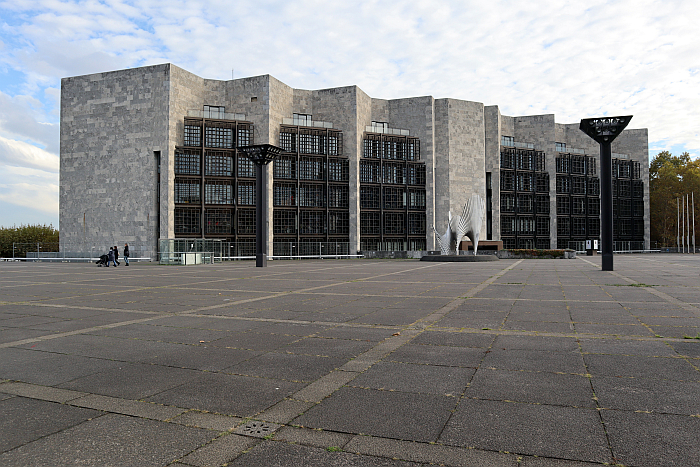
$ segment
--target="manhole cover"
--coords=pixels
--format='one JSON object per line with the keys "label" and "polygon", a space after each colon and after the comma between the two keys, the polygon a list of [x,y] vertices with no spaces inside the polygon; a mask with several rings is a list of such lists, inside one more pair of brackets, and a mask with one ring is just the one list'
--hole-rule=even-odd
{"label": "manhole cover", "polygon": [[236,430],[242,434],[254,437],[263,438],[271,434],[278,429],[281,425],[276,424],[257,421],[250,421],[240,427]]}

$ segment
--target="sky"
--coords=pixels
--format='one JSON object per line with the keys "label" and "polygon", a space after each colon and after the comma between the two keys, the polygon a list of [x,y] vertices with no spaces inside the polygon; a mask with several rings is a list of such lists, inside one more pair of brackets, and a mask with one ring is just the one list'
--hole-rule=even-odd
{"label": "sky", "polygon": [[268,74],[295,88],[312,89],[357,85],[372,97],[386,99],[430,95],[436,98],[450,97],[499,106],[504,116],[554,114],[558,123],[576,123],[587,117],[634,115],[628,128],[648,128],[650,158],[663,150],[700,156],[700,28],[695,25],[699,0],[680,1],[666,0],[575,1],[453,0],[380,1],[294,0],[150,0],[126,1],[0,0],[0,227],[39,224],[58,226],[60,78],[169,62],[205,78],[222,80]]}

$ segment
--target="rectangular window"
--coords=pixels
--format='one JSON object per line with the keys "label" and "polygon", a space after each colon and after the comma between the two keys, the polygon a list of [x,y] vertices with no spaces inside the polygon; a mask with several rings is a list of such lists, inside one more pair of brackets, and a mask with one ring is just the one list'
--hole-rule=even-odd
{"label": "rectangular window", "polygon": [[500,208],[501,212],[506,213],[515,213],[515,194],[511,193],[501,193],[500,197]]}
{"label": "rectangular window", "polygon": [[523,193],[518,193],[516,200],[516,209],[518,213],[533,213],[534,209],[533,204],[533,198],[531,194]]}
{"label": "rectangular window", "polygon": [[237,171],[238,177],[255,178],[256,176],[254,163],[246,157],[240,154],[237,159]]}
{"label": "rectangular window", "polygon": [[570,217],[557,217],[557,235],[560,237],[570,237]]}
{"label": "rectangular window", "polygon": [[501,144],[502,146],[513,147],[515,146],[514,141],[514,137],[510,136],[502,136],[501,139]]}
{"label": "rectangular window", "polygon": [[566,143],[555,142],[555,151],[560,152],[566,152]]}
{"label": "rectangular window", "polygon": [[238,186],[237,201],[239,205],[256,205],[256,187],[255,182],[251,181],[239,181]]}
{"label": "rectangular window", "polygon": [[185,123],[184,130],[184,146],[193,147],[201,147],[201,126],[197,124],[189,124]]}
{"label": "rectangular window", "polygon": [[414,185],[425,186],[426,182],[426,170],[424,165],[414,164],[408,164],[407,169],[407,183],[410,185]]}
{"label": "rectangular window", "polygon": [[558,173],[567,174],[571,172],[571,161],[569,155],[563,155],[556,158],[556,172]]}
{"label": "rectangular window", "polygon": [[571,211],[572,215],[578,215],[585,216],[587,211],[586,198],[582,197],[571,197]]}
{"label": "rectangular window", "polygon": [[600,202],[599,198],[587,198],[588,200],[588,208],[587,212],[588,216],[599,216],[600,214]]}
{"label": "rectangular window", "polygon": [[200,182],[196,180],[176,179],[174,193],[175,203],[180,204],[198,204],[201,202],[200,187]]}
{"label": "rectangular window", "polygon": [[198,208],[176,208],[174,210],[174,229],[176,234],[197,234],[201,233],[201,210]]}
{"label": "rectangular window", "polygon": [[229,177],[233,175],[233,161],[231,153],[219,151],[205,151],[205,176],[224,176]]}
{"label": "rectangular window", "polygon": [[273,177],[276,179],[296,179],[296,156],[280,155],[273,162]]}
{"label": "rectangular window", "polygon": [[557,196],[557,215],[570,215],[571,211],[570,210],[570,198],[566,196]]}
{"label": "rectangular window", "polygon": [[329,193],[328,206],[331,208],[348,208],[349,203],[348,198],[348,185],[331,185],[328,187]]}
{"label": "rectangular window", "polygon": [[572,194],[582,195],[586,195],[586,179],[587,178],[583,177],[571,176],[571,182]]}
{"label": "rectangular window", "polygon": [[200,175],[200,160],[201,156],[199,151],[187,149],[176,149],[174,156],[174,170],[176,175]]}
{"label": "rectangular window", "polygon": [[329,158],[328,163],[328,178],[330,181],[347,182],[349,179],[349,161],[346,159],[333,159]]}
{"label": "rectangular window", "polygon": [[232,184],[230,181],[205,181],[205,204],[233,204]]}
{"label": "rectangular window", "polygon": [[557,175],[556,180],[556,192],[558,193],[567,194],[571,192],[571,177],[564,175]]}
{"label": "rectangular window", "polygon": [[252,131],[252,125],[247,124],[245,125],[239,125],[237,131],[238,134],[237,147],[243,147],[248,146],[253,144]]}
{"label": "rectangular window", "polygon": [[256,213],[255,209],[238,209],[237,214],[237,224],[238,234],[243,235],[254,235],[256,232]]}
{"label": "rectangular window", "polygon": [[296,234],[297,230],[297,213],[293,210],[273,210],[273,234]]}
{"label": "rectangular window", "polygon": [[299,234],[326,234],[326,211],[301,211],[300,215],[299,230]]}
{"label": "rectangular window", "polygon": [[227,209],[207,209],[205,212],[205,233],[210,234],[221,234],[230,235],[232,232],[232,211]]}
{"label": "rectangular window", "polygon": [[347,235],[349,232],[349,213],[346,211],[330,211],[328,215],[328,233],[332,235]]}
{"label": "rectangular window", "polygon": [[402,235],[406,233],[406,222],[405,213],[401,212],[384,212],[384,235]]}
{"label": "rectangular window", "polygon": [[549,217],[536,217],[536,234],[539,236],[549,236],[550,232],[550,221]]}
{"label": "rectangular window", "polygon": [[575,237],[586,237],[586,223],[587,221],[585,217],[571,217],[571,235]]}
{"label": "rectangular window", "polygon": [[550,199],[549,194],[536,194],[536,214],[550,214]]}
{"label": "rectangular window", "polygon": [[380,186],[360,186],[360,209],[380,209]]}
{"label": "rectangular window", "polygon": [[284,131],[280,132],[280,146],[284,152],[289,152],[296,153],[296,134],[291,132],[291,131]]}
{"label": "rectangular window", "polygon": [[587,230],[589,239],[590,238],[597,238],[600,234],[600,219],[596,217],[597,218],[590,218],[589,216],[588,221],[588,230]]}
{"label": "rectangular window", "polygon": [[220,119],[225,119],[225,106],[219,106],[203,105],[203,118]]}
{"label": "rectangular window", "polygon": [[406,193],[404,188],[390,187],[384,187],[383,194],[383,205],[384,209],[404,209],[406,206]]}
{"label": "rectangular window", "polygon": [[426,232],[426,221],[425,214],[421,213],[409,213],[409,235],[424,235]]}
{"label": "rectangular window", "polygon": [[511,150],[505,150],[501,152],[501,159],[500,168],[505,169],[514,169],[516,164],[515,163],[515,151]]}
{"label": "rectangular window", "polygon": [[301,156],[299,162],[299,179],[304,180],[324,180],[324,160],[320,157]]}
{"label": "rectangular window", "polygon": [[360,160],[360,183],[380,183],[380,164],[378,161],[374,161]]}
{"label": "rectangular window", "polygon": [[536,191],[540,193],[549,193],[549,173],[536,173]]}
{"label": "rectangular window", "polygon": [[534,191],[535,186],[534,183],[534,175],[531,173],[526,173],[519,172],[517,175],[517,186],[516,191],[524,191],[529,192]]}
{"label": "rectangular window", "polygon": [[216,148],[233,148],[233,128],[228,124],[208,124],[205,128],[205,147]]}
{"label": "rectangular window", "polygon": [[426,194],[425,190],[413,189],[408,189],[408,205],[409,209],[416,210],[425,210],[426,206]]}
{"label": "rectangular window", "polygon": [[600,194],[600,180],[597,178],[588,178],[587,181],[587,194],[590,196],[599,196]]}
{"label": "rectangular window", "polygon": [[516,219],[514,216],[502,215],[501,218],[501,235],[514,235],[516,231]]}
{"label": "rectangular window", "polygon": [[382,167],[383,183],[392,184],[406,184],[406,165],[399,163],[385,162]]}
{"label": "rectangular window", "polygon": [[360,227],[361,235],[380,235],[380,212],[360,212]]}
{"label": "rectangular window", "polygon": [[324,185],[312,184],[304,184],[299,186],[299,207],[326,207],[325,187]]}
{"label": "rectangular window", "polygon": [[273,187],[273,206],[296,206],[296,184],[284,183],[275,183]]}
{"label": "rectangular window", "polygon": [[500,185],[501,190],[506,191],[514,191],[515,187],[515,176],[514,172],[510,171],[502,171],[500,178]]}

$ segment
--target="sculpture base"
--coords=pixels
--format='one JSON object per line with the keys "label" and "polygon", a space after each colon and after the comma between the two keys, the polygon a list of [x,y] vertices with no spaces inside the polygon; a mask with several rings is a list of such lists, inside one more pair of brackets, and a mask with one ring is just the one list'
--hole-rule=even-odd
{"label": "sculpture base", "polygon": [[440,262],[478,262],[497,261],[500,259],[495,255],[426,255],[421,257],[421,261]]}

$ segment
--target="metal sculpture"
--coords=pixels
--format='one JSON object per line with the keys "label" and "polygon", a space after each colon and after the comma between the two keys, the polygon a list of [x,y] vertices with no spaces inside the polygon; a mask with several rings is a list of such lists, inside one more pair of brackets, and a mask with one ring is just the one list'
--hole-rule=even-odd
{"label": "metal sculpture", "polygon": [[472,196],[464,205],[461,216],[458,216],[453,220],[451,212],[448,212],[448,225],[445,234],[441,237],[433,225],[433,227],[442,255],[459,254],[459,246],[462,240],[466,236],[471,240],[474,247],[474,255],[476,255],[478,246],[479,234],[485,210],[485,204],[484,199],[477,194],[472,194]]}

